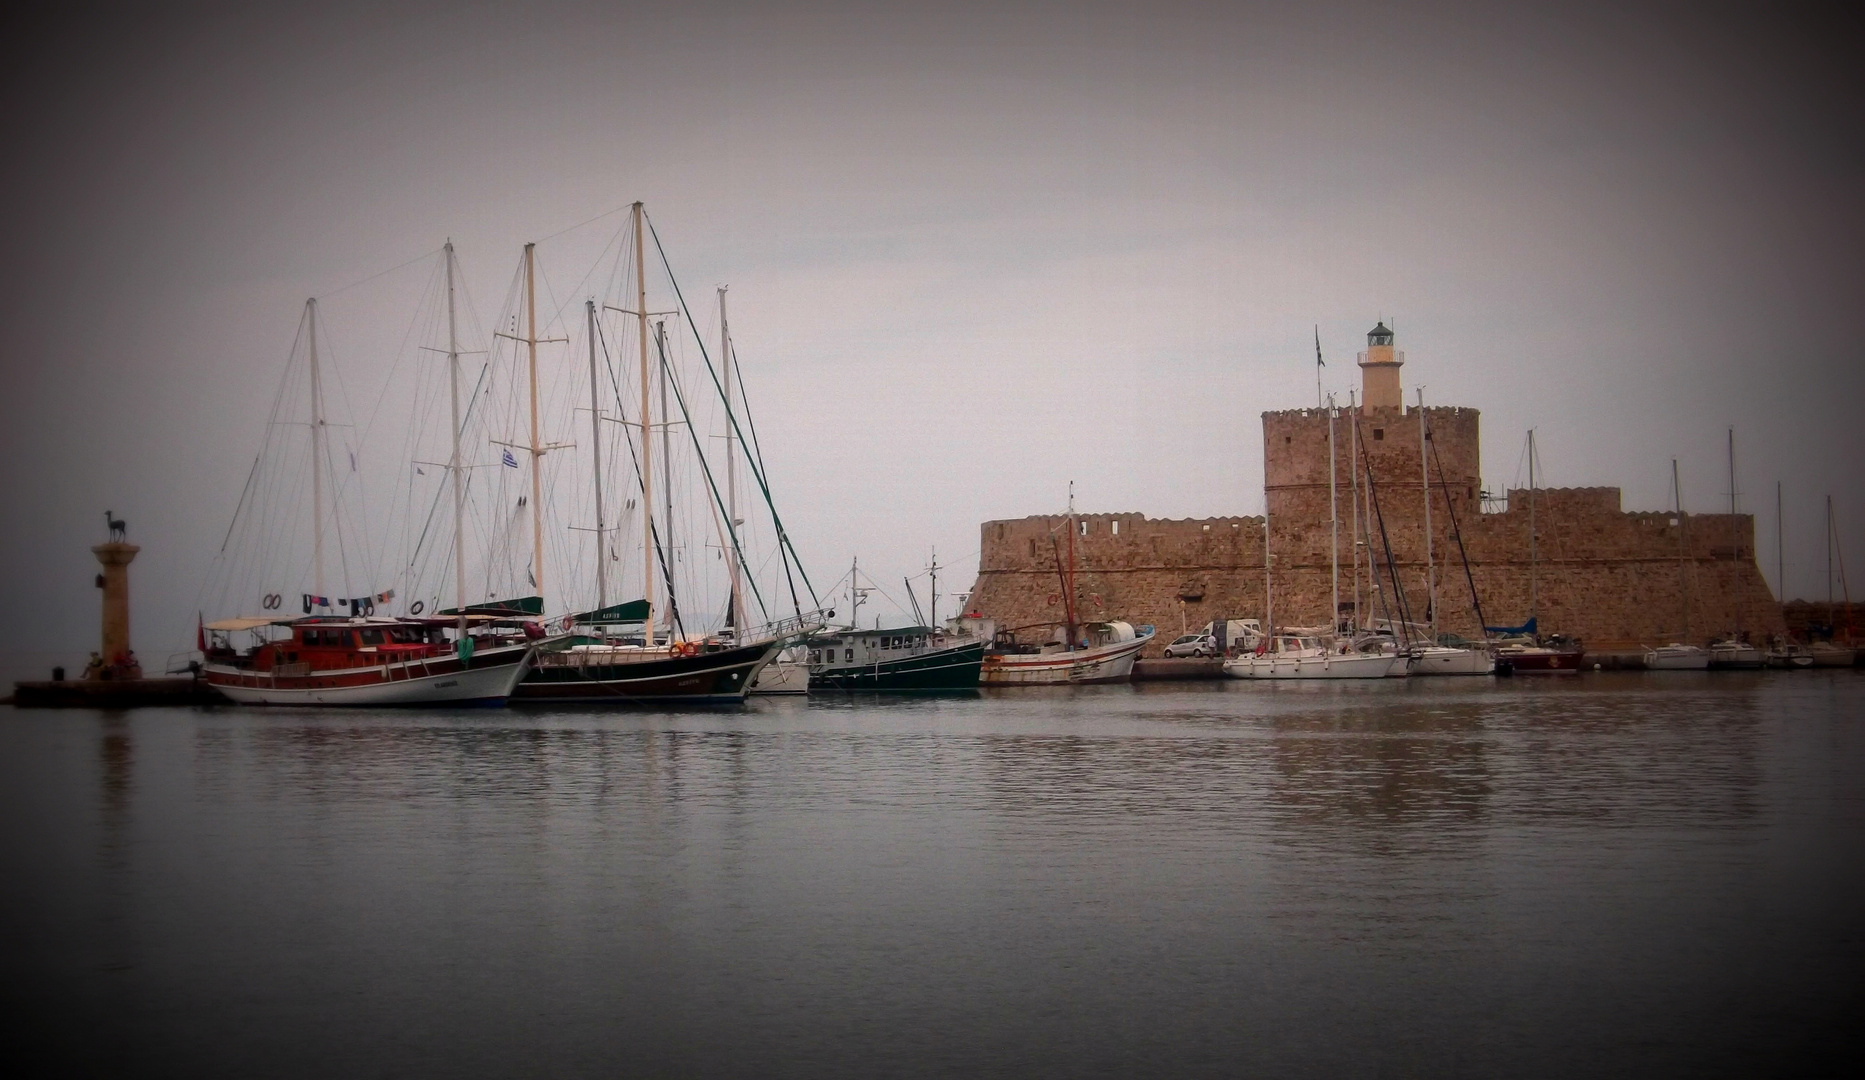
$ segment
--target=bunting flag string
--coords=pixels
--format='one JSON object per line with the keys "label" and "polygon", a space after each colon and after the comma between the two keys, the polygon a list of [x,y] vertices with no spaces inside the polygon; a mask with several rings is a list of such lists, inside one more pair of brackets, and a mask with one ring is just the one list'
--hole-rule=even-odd
{"label": "bunting flag string", "polygon": [[338,598],[333,602],[330,597],[311,594],[301,594],[304,614],[311,614],[316,607],[328,608],[338,606],[348,607],[354,615],[372,614],[377,603],[385,604],[393,600],[396,592],[391,589],[371,596],[352,598]]}

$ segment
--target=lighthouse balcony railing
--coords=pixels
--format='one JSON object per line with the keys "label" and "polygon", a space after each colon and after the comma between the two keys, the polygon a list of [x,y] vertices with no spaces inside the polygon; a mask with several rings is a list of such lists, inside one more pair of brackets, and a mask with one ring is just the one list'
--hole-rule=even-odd
{"label": "lighthouse balcony railing", "polygon": [[[1394,349],[1392,353],[1392,362],[1401,364],[1405,362],[1405,354],[1403,350]],[[1365,350],[1357,353],[1357,360],[1360,365],[1364,365],[1368,363],[1368,354]]]}

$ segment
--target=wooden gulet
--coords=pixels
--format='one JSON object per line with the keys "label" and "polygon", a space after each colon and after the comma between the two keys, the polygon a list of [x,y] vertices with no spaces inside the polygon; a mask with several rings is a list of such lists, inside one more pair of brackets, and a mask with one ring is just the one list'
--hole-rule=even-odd
{"label": "wooden gulet", "polygon": [[[723,361],[727,364],[726,385],[718,388],[727,401],[729,467],[726,499],[720,499],[669,360],[665,321],[650,321],[653,315],[684,315],[684,301],[676,311],[653,313],[647,308],[645,242],[648,227],[642,203],[631,206],[634,262],[633,308],[607,308],[633,317],[637,330],[639,391],[637,421],[621,421],[634,432],[635,468],[642,506],[642,601],[610,609],[600,573],[597,611],[566,617],[566,623],[580,627],[575,641],[541,653],[534,672],[517,688],[515,701],[714,703],[741,703],[760,672],[782,648],[821,627],[818,613],[772,623],[753,634],[745,629],[740,586],[743,581],[736,499],[736,454],[746,447],[739,435],[730,392],[730,342],[725,330],[723,289],[720,298]],[[673,501],[672,428],[687,427],[715,503],[725,502],[721,544],[729,554],[728,575],[732,583],[731,634],[691,635],[686,632],[675,595],[672,556]],[[593,301],[586,308],[591,336],[591,410],[600,414],[593,344],[597,330]],[[639,617],[640,639],[611,636],[602,625]],[[665,639],[656,626],[657,560],[666,591]],[[658,357],[660,418],[654,416],[655,374],[647,351],[651,333]],[[659,432],[659,493],[656,489],[656,428]],[[609,527],[598,510],[598,536]],[[684,419],[676,422],[672,409],[676,402]]]}
{"label": "wooden gulet", "polygon": [[[459,620],[363,615],[362,598],[352,600],[350,617],[311,614],[312,606],[328,606],[323,573],[324,474],[327,436],[316,332],[316,301],[307,301],[306,314],[310,390],[314,593],[306,599],[306,617],[243,616],[203,625],[201,634],[215,633],[212,645],[203,639],[203,679],[232,701],[247,704],[333,706],[425,705],[503,703],[523,675],[534,648],[533,633],[488,631],[477,648],[464,613],[464,573],[460,568],[463,508],[458,363],[460,354],[454,300],[455,259],[451,241],[444,248],[447,290],[451,449],[448,465],[454,496],[455,587],[462,604]],[[288,637],[263,640],[244,653],[230,646],[229,635],[239,632],[267,633],[288,627]],[[454,643],[444,637],[449,626],[456,631]]]}

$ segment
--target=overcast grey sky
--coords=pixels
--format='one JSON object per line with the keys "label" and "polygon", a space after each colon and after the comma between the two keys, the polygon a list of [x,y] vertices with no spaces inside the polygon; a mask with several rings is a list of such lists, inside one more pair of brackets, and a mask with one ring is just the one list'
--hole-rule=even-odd
{"label": "overcast grey sky", "polygon": [[[106,506],[132,523],[136,644],[147,659],[189,644],[197,587],[239,495],[306,296],[358,297],[356,283],[455,241],[473,291],[490,317],[527,239],[562,277],[604,223],[570,227],[642,198],[691,293],[731,284],[734,326],[778,498],[812,573],[833,580],[856,552],[883,582],[918,570],[935,543],[956,590],[969,584],[980,520],[1059,510],[1074,479],[1082,509],[1178,517],[1262,512],[1259,412],[1314,403],[1313,326],[1320,324],[1330,390],[1358,386],[1352,356],[1377,316],[1396,319],[1408,396],[1483,410],[1485,481],[1519,484],[1523,431],[1534,425],[1550,485],[1621,485],[1628,509],[1667,507],[1671,457],[1680,457],[1688,509],[1726,507],[1725,428],[1736,426],[1743,509],[1758,511],[1762,569],[1774,579],[1774,482],[1785,482],[1788,594],[1825,597],[1823,496],[1836,497],[1850,568],[1865,582],[1861,337],[1860,100],[1845,26],[1810,23],[1777,6],[1619,5],[1589,11],[1488,4],[375,5],[276,14],[253,6],[99,14],[32,29],[7,80],[7,326],[0,432],[7,505],[0,557],[13,606],[0,653],[80,661],[96,635],[91,555]],[[408,318],[355,301],[340,333],[358,364]]]}

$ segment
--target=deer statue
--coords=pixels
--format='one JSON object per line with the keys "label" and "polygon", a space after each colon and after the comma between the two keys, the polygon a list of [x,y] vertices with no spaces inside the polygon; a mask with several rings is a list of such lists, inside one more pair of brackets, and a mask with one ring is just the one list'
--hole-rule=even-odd
{"label": "deer statue", "polygon": [[111,542],[122,542],[126,540],[126,521],[115,518],[112,511],[106,510],[106,519]]}

